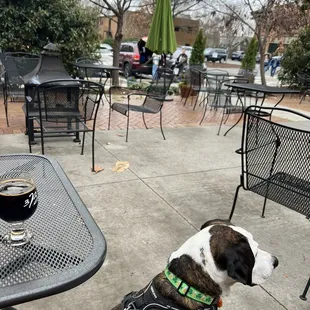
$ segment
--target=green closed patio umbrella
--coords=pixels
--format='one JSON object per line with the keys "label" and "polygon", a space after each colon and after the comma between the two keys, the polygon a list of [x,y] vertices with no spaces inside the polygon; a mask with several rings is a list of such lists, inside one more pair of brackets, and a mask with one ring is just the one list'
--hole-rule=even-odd
{"label": "green closed patio umbrella", "polygon": [[171,10],[171,0],[157,0],[155,11],[153,16],[150,30],[148,36],[146,47],[156,54],[163,54],[174,53],[177,47],[172,13]]}

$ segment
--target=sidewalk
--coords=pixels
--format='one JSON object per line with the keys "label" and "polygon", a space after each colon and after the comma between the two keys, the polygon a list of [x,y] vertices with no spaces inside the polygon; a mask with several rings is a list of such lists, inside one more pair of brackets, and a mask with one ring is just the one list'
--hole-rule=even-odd
{"label": "sidewalk", "polygon": [[[240,167],[240,156],[234,152],[240,147],[241,131],[239,127],[235,129],[226,137],[216,135],[217,126],[197,126],[189,128],[166,128],[167,141],[163,140],[159,129],[144,130],[131,130],[128,143],[124,142],[123,130],[100,131],[96,132],[96,164],[105,169],[94,176],[90,170],[91,165],[90,136],[86,137],[85,156],[79,155],[81,146],[68,139],[49,139],[46,143],[46,154],[58,160],[104,234],[108,245],[107,257],[104,264],[97,274],[82,285],[64,293],[17,306],[18,310],[70,310],[81,309],[108,310],[120,302],[125,294],[143,288],[154,276],[165,268],[168,256],[195,233],[205,221],[216,218],[228,218],[236,187],[239,183]],[[255,194],[241,190],[233,220],[234,224],[242,227],[252,233],[260,248],[272,253],[279,258],[279,266],[271,277],[262,286],[250,287],[238,283],[233,287],[230,296],[223,296],[223,310],[308,310],[310,306],[310,294],[306,302],[298,299],[309,278],[310,254],[309,241],[310,235],[309,222],[305,217],[268,200],[265,220],[260,217],[263,202],[263,198]],[[23,133],[18,135],[0,135],[0,153],[28,153],[27,138]],[[118,160],[130,162],[130,168],[122,173],[112,173],[112,168]],[[33,152],[40,152],[40,146],[34,146]]]}

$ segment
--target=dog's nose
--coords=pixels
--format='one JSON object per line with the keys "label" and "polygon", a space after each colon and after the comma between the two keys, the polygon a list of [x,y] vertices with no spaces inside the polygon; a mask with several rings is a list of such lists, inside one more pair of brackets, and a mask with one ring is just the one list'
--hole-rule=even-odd
{"label": "dog's nose", "polygon": [[278,257],[273,256],[273,265],[275,269],[278,265],[279,263],[279,262],[277,258]]}

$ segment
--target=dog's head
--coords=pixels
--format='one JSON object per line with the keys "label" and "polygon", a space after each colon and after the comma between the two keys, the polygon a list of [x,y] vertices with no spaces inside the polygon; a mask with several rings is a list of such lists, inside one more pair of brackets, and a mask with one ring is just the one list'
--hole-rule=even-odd
{"label": "dog's head", "polygon": [[169,262],[183,255],[188,255],[197,263],[201,266],[203,270],[209,274],[213,280],[221,286],[227,287],[237,282],[252,286],[263,283],[272,273],[278,264],[278,259],[270,254],[258,248],[258,243],[254,241],[253,236],[243,228],[232,225],[228,220],[213,220],[206,222],[198,233],[189,239],[176,251],[169,257]]}

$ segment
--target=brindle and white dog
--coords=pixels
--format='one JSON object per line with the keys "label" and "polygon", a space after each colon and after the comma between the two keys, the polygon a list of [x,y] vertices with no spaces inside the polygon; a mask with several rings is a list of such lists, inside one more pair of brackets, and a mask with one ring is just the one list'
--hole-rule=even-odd
{"label": "brindle and white dog", "polygon": [[[258,243],[254,241],[253,236],[243,228],[235,226],[226,220],[217,220],[207,221],[202,227],[200,231],[190,238],[176,251],[171,254],[168,261],[168,265],[169,271],[187,284],[204,294],[212,297],[215,302],[219,302],[221,294],[227,295],[231,286],[237,282],[251,286],[261,284],[270,276],[278,264],[278,259],[274,256],[258,248]],[[138,292],[132,293],[130,300],[137,303],[126,302],[126,298],[117,306],[112,310],[135,309],[181,309],[186,310],[209,309],[216,309],[216,307],[209,306],[180,294],[177,290],[167,278],[166,272],[160,272],[151,282],[147,287]],[[152,295],[151,302],[147,305],[149,298],[147,292],[151,286]],[[150,305],[154,300],[161,300],[162,306]],[[168,307],[164,306],[168,303]]]}

